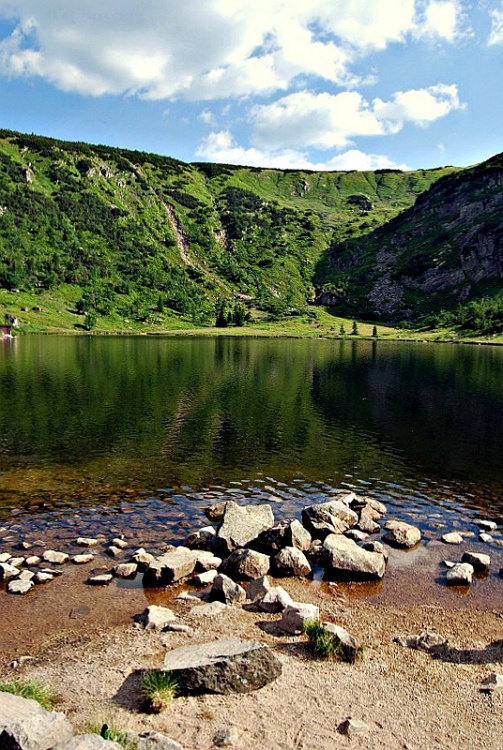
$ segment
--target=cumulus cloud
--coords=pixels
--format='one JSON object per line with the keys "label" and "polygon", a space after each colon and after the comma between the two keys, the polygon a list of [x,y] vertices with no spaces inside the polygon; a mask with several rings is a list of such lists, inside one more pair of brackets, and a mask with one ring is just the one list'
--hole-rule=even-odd
{"label": "cumulus cloud", "polygon": [[285,96],[270,104],[254,106],[251,111],[253,130],[252,140],[255,145],[272,150],[284,147],[303,148],[312,147],[322,149],[339,148],[347,146],[353,138],[360,136],[388,135],[399,132],[407,121],[424,125],[462,107],[456,85],[437,84],[428,88],[398,92],[387,102],[377,98],[370,104],[357,92],[345,92],[335,95],[302,91]]}
{"label": "cumulus cloud", "polygon": [[356,149],[349,150],[331,157],[325,161],[315,162],[309,159],[304,152],[293,149],[281,149],[273,151],[262,150],[254,147],[246,148],[237,144],[232,134],[228,131],[212,132],[203,140],[196,153],[197,158],[222,163],[282,169],[300,169],[321,171],[359,170],[363,171],[384,168],[395,168],[408,169],[405,164],[398,165],[383,155],[369,154]]}
{"label": "cumulus cloud", "polygon": [[0,0],[0,17],[9,18],[16,24],[14,31],[0,42],[0,72],[13,76],[38,76],[65,91],[96,96],[104,94],[135,94],[154,99],[181,97],[204,100],[286,91],[297,76],[317,76],[340,86],[356,82],[350,70],[353,61],[370,50],[381,50],[391,43],[402,43],[410,36],[432,35],[448,40],[453,38],[459,20],[458,3],[453,0],[335,0],[202,0],[110,0],[88,0],[80,4],[63,0]]}
{"label": "cumulus cloud", "polygon": [[489,45],[496,45],[503,44],[503,2],[500,9],[494,9],[491,13],[491,30],[490,35],[488,41]]}

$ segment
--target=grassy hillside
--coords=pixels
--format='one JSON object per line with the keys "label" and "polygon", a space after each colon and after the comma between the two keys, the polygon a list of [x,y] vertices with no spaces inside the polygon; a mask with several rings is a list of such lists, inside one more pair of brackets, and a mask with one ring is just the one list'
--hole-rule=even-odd
{"label": "grassy hillside", "polygon": [[26,295],[25,304],[18,305],[21,322],[38,295],[60,300],[54,307],[73,326],[99,327],[101,319],[115,320],[117,328],[174,323],[173,327],[213,322],[216,301],[225,298],[229,310],[245,305],[275,316],[302,313],[314,295],[331,247],[367,236],[408,208],[437,180],[456,171],[452,168],[425,171],[329,172],[282,171],[211,164],[186,164],[167,157],[80,143],[70,143],[0,130],[0,288]]}

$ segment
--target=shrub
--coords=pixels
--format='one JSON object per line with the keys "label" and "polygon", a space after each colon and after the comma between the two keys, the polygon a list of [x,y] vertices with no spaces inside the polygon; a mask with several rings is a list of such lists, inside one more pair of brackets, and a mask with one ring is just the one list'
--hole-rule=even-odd
{"label": "shrub", "polygon": [[343,643],[339,637],[327,629],[324,625],[319,622],[307,621],[304,626],[304,631],[308,638],[314,654],[318,658],[323,659],[334,658],[349,662],[353,664],[363,651],[361,646],[356,648]]}

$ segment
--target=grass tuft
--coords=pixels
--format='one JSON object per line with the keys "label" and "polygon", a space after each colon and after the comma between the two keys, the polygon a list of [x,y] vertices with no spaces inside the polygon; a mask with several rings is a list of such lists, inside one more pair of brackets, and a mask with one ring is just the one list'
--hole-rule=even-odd
{"label": "grass tuft", "polygon": [[144,709],[151,713],[159,713],[167,708],[172,702],[178,693],[180,686],[179,679],[171,673],[166,671],[151,669],[146,672],[143,678],[141,689],[141,693],[144,703]]}
{"label": "grass tuft", "polygon": [[308,638],[314,654],[316,658],[325,659],[333,658],[352,663],[362,656],[363,650],[363,646],[353,647],[343,642],[338,636],[331,632],[319,622],[307,621],[304,626],[304,631]]}
{"label": "grass tuft", "polygon": [[137,750],[137,743],[132,739],[130,734],[128,731],[117,726],[112,722],[107,722],[103,723],[93,723],[87,727],[87,731],[96,734],[100,735],[103,739],[118,743],[126,750]]}
{"label": "grass tuft", "polygon": [[0,692],[4,692],[30,699],[36,700],[41,706],[47,710],[52,710],[55,703],[55,697],[50,690],[34,680],[25,681],[15,680],[10,681],[0,682]]}

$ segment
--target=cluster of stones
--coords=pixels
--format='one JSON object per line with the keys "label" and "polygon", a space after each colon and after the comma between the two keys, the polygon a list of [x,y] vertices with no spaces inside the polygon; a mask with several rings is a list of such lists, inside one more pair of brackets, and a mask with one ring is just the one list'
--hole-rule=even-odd
{"label": "cluster of stones", "polygon": [[[491,563],[491,559],[489,555],[468,550],[463,553],[460,561],[455,562],[446,560],[445,564],[448,569],[446,575],[446,581],[447,585],[456,586],[467,586],[471,585],[474,573],[483,574],[488,574]],[[481,541],[488,542],[494,540],[490,533],[496,531],[497,525],[495,522],[488,520],[477,520],[476,523],[480,530],[480,537]],[[463,535],[457,532],[450,532],[442,535],[442,541],[447,544],[460,544],[464,541]],[[503,577],[503,567],[500,571],[500,576]]]}
{"label": "cluster of stones", "polygon": [[[0,582],[6,583],[8,592],[14,594],[26,594],[36,585],[48,583],[63,574],[63,566],[69,563],[76,565],[86,565],[96,561],[96,556],[90,549],[98,545],[100,540],[93,538],[80,537],[76,539],[76,546],[89,549],[87,551],[72,556],[65,552],[49,549],[42,551],[38,554],[14,555],[8,552],[0,553]],[[88,579],[88,583],[92,585],[101,585],[109,583],[114,575],[118,577],[134,577],[139,567],[133,562],[120,564],[114,567],[111,573],[93,576]],[[117,557],[127,546],[127,542],[121,538],[115,538],[105,549],[106,554],[111,557]],[[27,542],[23,542],[21,548],[28,553],[32,545]]]}
{"label": "cluster of stones", "polygon": [[[94,733],[76,734],[72,725],[64,713],[46,710],[37,701],[0,691],[0,747],[11,750],[83,750],[123,750],[122,745]],[[131,738],[131,743],[139,750],[183,750],[180,744],[164,734],[153,732],[146,732]]]}

